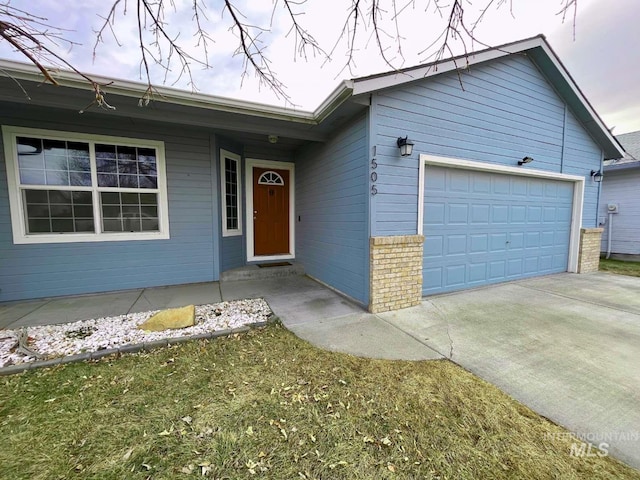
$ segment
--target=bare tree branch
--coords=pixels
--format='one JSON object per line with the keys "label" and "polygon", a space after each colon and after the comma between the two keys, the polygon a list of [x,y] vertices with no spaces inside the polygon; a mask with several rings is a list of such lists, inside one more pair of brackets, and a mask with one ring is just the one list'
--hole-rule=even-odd
{"label": "bare tree branch", "polygon": [[[392,70],[400,69],[405,61],[400,25],[401,19],[415,14],[416,9],[424,9],[424,14],[442,18],[443,28],[435,38],[428,39],[418,54],[435,69],[445,57],[452,57],[458,71],[467,67],[456,54],[462,52],[462,58],[467,57],[477,44],[488,47],[476,34],[478,26],[494,12],[508,7],[513,18],[514,0],[482,0],[479,6],[470,0],[342,0],[346,8],[337,18],[341,27],[328,54],[321,46],[312,32],[301,20],[308,5],[307,0],[274,0],[269,24],[256,15],[247,18],[238,7],[239,0],[108,0],[96,31],[92,54],[95,62],[100,49],[110,37],[118,47],[128,47],[117,34],[116,23],[129,13],[134,15],[132,26],[136,33],[134,43],[138,52],[140,77],[147,83],[147,89],[140,98],[139,105],[147,105],[159,94],[153,84],[161,72],[164,83],[186,81],[192,90],[196,90],[192,69],[194,65],[211,68],[214,39],[210,26],[218,26],[207,15],[207,8],[215,8],[237,39],[237,46],[233,55],[242,58],[241,84],[249,74],[255,74],[260,86],[268,87],[279,98],[292,105],[284,85],[275,72],[267,52],[275,22],[284,20],[288,27],[285,37],[293,43],[294,60],[319,56],[323,58],[322,66],[333,59],[339,50],[344,50],[344,64],[337,75],[347,70],[354,75],[358,48],[374,45],[382,61]],[[105,100],[104,85],[77,70],[66,58],[66,53],[61,53],[60,46],[74,47],[75,43],[65,38],[65,29],[48,24],[47,19],[11,5],[11,0],[0,0],[0,38],[38,68],[46,83],[57,85],[54,68],[69,69],[91,85],[95,97],[89,106],[96,105],[102,108],[113,108]],[[574,40],[578,0],[560,0],[562,23],[572,16]],[[191,23],[187,27],[174,19],[188,8],[191,12]],[[186,46],[184,38],[190,38],[194,43]],[[136,8],[129,12],[128,7],[134,3]]]}
{"label": "bare tree branch", "polygon": [[[289,102],[290,98],[286,92],[284,86],[271,69],[270,63],[265,54],[259,37],[264,29],[251,25],[240,20],[240,17],[244,17],[238,9],[233,4],[230,0],[224,0],[225,4],[224,11],[228,11],[233,21],[232,30],[238,35],[239,41],[239,45],[234,55],[243,55],[243,69],[242,78],[245,78],[251,68],[258,78],[260,85],[266,85],[280,98],[282,98]],[[257,29],[257,33],[252,33]]]}

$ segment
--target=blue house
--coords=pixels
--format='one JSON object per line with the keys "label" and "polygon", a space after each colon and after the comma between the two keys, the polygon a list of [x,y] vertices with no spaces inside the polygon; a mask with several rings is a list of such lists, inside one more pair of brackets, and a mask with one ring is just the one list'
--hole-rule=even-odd
{"label": "blue house", "polygon": [[342,82],[315,112],[306,112],[162,88],[159,97],[146,108],[137,104],[147,85],[104,78],[112,110],[93,107],[79,114],[87,104],[88,86],[69,72],[58,72],[59,88],[43,83],[38,71],[25,63],[2,62],[1,69],[12,77],[0,78],[0,120],[3,144],[0,171],[0,301],[26,299],[218,280],[224,272],[251,264],[288,261],[303,264],[306,273],[376,312],[417,304],[423,296],[555,272],[581,272],[597,268],[601,229],[596,228],[600,183],[594,182],[590,172],[602,170],[603,160],[622,157],[620,147],[541,35],[458,59]]}
{"label": "blue house", "polygon": [[640,259],[640,130],[616,136],[616,138],[626,151],[622,159],[605,162],[604,175],[599,213],[600,217],[600,226],[604,227],[601,251],[609,258],[612,254],[618,258]]}

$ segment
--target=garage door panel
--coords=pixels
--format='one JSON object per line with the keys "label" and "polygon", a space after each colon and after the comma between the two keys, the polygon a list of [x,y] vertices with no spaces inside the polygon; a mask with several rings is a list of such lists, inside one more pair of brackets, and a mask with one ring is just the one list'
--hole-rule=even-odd
{"label": "garage door panel", "polygon": [[509,205],[493,205],[491,209],[491,224],[504,224],[508,223],[509,213]]}
{"label": "garage door panel", "polygon": [[446,241],[447,243],[446,254],[450,256],[455,255],[462,255],[467,253],[467,235],[448,235]]}
{"label": "garage door panel", "polygon": [[469,204],[450,204],[448,211],[448,225],[465,225],[469,223],[468,216]]}
{"label": "garage door panel", "polygon": [[433,236],[429,236],[425,238],[424,249],[424,258],[442,257],[443,253],[444,236]]}
{"label": "garage door panel", "polygon": [[484,193],[491,193],[491,175],[487,174],[480,173],[472,176],[472,192],[481,194]]}
{"label": "garage door panel", "polygon": [[469,249],[470,253],[486,253],[488,250],[489,239],[488,234],[484,233],[478,234],[470,234],[470,247]]}
{"label": "garage door panel", "polygon": [[486,261],[481,263],[469,265],[468,270],[469,268],[469,276],[468,280],[470,284],[475,284],[481,282],[485,282],[487,278],[487,265]]}
{"label": "garage door panel", "polygon": [[507,243],[507,233],[494,233],[490,235],[489,250],[490,253],[502,252],[506,251]]}
{"label": "garage door panel", "polygon": [[486,204],[479,205],[475,204],[471,204],[471,213],[470,222],[473,224],[488,224],[490,216],[490,205]]}
{"label": "garage door panel", "polygon": [[503,260],[494,261],[489,263],[489,270],[488,279],[490,280],[501,279],[505,278],[505,274],[506,270],[505,266],[506,262]]}
{"label": "garage door panel", "polygon": [[498,196],[503,195],[509,196],[511,192],[510,182],[508,178],[503,178],[494,176],[492,183],[493,188],[492,189],[492,193]]}
{"label": "garage door panel", "polygon": [[515,258],[507,260],[507,277],[521,276],[523,272],[523,258]]}
{"label": "garage door panel", "polygon": [[527,223],[536,224],[540,222],[542,218],[542,207],[538,206],[527,206]]}
{"label": "garage door panel", "polygon": [[513,205],[510,207],[511,223],[520,223],[524,224],[527,220],[527,213],[526,206],[522,205]]}
{"label": "garage door panel", "polygon": [[448,185],[451,192],[465,193],[469,192],[470,176],[469,172],[465,170],[457,170],[448,174],[449,180]]}
{"label": "garage door panel", "polygon": [[450,287],[463,286],[466,282],[466,264],[459,264],[457,265],[452,265],[445,268],[445,278],[444,287]]}
{"label": "garage door panel", "polygon": [[437,203],[429,202],[425,204],[424,211],[425,224],[430,226],[443,225],[445,224],[445,203]]}
{"label": "garage door panel", "polygon": [[[438,293],[530,276],[566,271],[568,263],[573,194],[573,183],[561,181],[440,167],[427,167],[425,172],[424,229],[425,240],[423,272],[423,294]],[[435,180],[429,181],[430,175],[434,175]]]}
{"label": "garage door panel", "polygon": [[539,263],[539,257],[535,256],[533,257],[526,257],[524,263],[524,270],[525,274],[533,274],[539,271],[540,270]]}

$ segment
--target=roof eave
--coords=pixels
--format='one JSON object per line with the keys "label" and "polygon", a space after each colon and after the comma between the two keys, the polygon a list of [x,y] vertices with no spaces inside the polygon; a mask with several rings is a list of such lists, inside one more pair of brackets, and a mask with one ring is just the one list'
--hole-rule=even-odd
{"label": "roof eave", "polygon": [[[159,101],[200,108],[288,121],[307,124],[318,124],[314,112],[281,107],[193,92],[184,91],[172,88],[154,86],[154,101]],[[147,91],[148,85],[139,82],[91,75],[92,79],[100,84],[105,85],[103,89],[106,93],[136,98],[142,98]],[[22,80],[43,83],[42,73],[33,65],[0,59],[0,68],[5,74],[18,81]],[[57,69],[50,69],[52,76],[61,86],[77,89],[91,91],[92,87],[87,81],[73,72]]]}
{"label": "roof eave", "polygon": [[623,156],[624,150],[609,130],[591,105],[548,43],[542,34],[534,37],[493,48],[488,49],[436,63],[388,73],[353,79],[353,96],[360,95],[398,86],[421,79],[465,68],[473,65],[503,57],[508,55],[526,52],[542,51],[560,75],[564,84],[577,102],[583,106],[588,118],[582,120],[585,127],[592,135],[603,151],[605,159],[617,159]]}
{"label": "roof eave", "polygon": [[612,172],[632,169],[636,169],[640,168],[640,161],[635,161],[633,162],[627,162],[618,164],[606,165],[604,167],[604,172]]}

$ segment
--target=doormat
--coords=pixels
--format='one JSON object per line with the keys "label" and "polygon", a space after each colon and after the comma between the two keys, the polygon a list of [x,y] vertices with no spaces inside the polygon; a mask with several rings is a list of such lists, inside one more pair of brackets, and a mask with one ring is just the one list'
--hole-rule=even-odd
{"label": "doormat", "polygon": [[260,268],[276,267],[289,266],[292,264],[288,262],[280,262],[278,263],[274,263],[260,264],[256,265]]}

